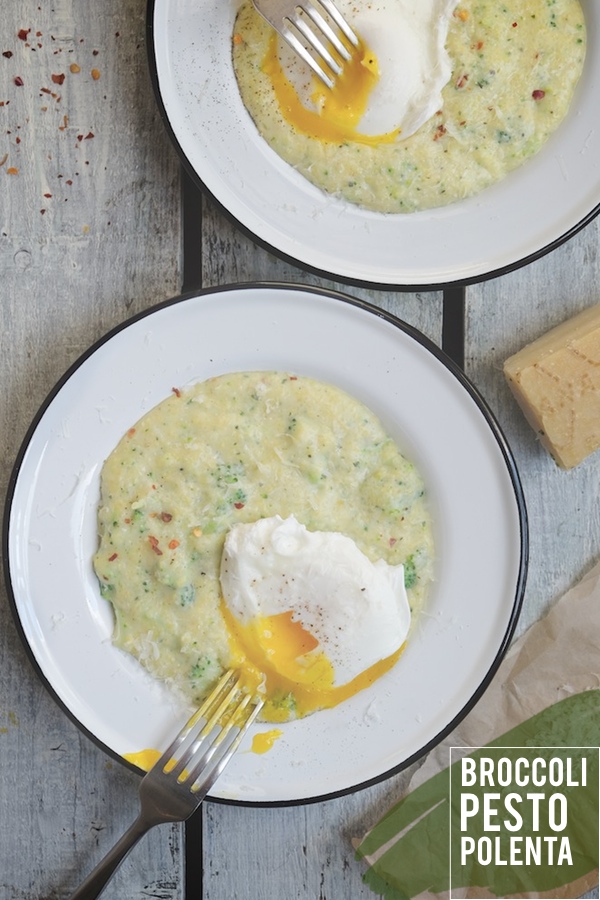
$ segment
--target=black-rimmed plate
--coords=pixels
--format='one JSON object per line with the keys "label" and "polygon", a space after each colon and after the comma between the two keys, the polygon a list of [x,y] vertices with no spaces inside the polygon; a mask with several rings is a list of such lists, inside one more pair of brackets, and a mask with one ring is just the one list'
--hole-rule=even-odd
{"label": "black-rimmed plate", "polygon": [[600,131],[597,127],[597,99],[600,92],[600,6],[593,0],[583,0],[588,36],[586,65],[568,116],[539,153],[499,183],[468,200],[439,209],[403,215],[383,215],[364,210],[323,193],[280,159],[259,135],[240,99],[231,62],[231,43],[237,0],[148,0],[148,27],[150,62],[158,101],[171,135],[188,169],[226,212],[256,240],[299,266],[345,281],[383,287],[430,286],[473,282],[520,266],[554,248],[592,219],[600,209]]}
{"label": "black-rimmed plate", "polygon": [[293,803],[338,795],[382,778],[416,758],[448,731],[484,690],[510,640],[522,601],[527,555],[526,516],[520,484],[509,449],[485,404],[464,376],[424,336],[387,313],[345,296],[294,285],[236,285],[175,299],[127,322],[90,349],[61,380],[39,413],[22,447],[11,481],[5,524],[6,571],[16,617],[32,658],[47,686],[79,726],[116,757],[164,745],[188,714],[166,688],[151,678],[135,661],[111,645],[112,609],[100,596],[91,561],[97,542],[96,516],[101,465],[126,430],[175,387],[233,370],[287,370],[336,384],[370,406],[423,474],[431,498],[436,540],[436,582],[405,653],[386,677],[342,705],[283,726],[284,734],[264,756],[243,746],[212,791],[212,798],[238,802]]}

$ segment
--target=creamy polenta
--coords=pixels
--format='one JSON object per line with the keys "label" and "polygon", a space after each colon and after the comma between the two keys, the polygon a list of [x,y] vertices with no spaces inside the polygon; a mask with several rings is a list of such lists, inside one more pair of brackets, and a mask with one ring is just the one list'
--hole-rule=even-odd
{"label": "creamy polenta", "polygon": [[235,24],[233,42],[233,64],[242,100],[258,129],[274,151],[320,189],[368,209],[384,213],[402,213],[442,206],[481,192],[537,153],[566,115],[583,67],[587,36],[582,8],[578,0],[462,0],[454,10],[446,43],[453,75],[442,91],[443,106],[412,135],[373,146],[356,140],[336,141],[301,132],[288,121],[278,102],[272,76],[273,30],[246,1],[241,6]]}
{"label": "creamy polenta", "polygon": [[422,606],[433,568],[432,526],[423,481],[414,465],[406,459],[371,410],[340,389],[314,380],[278,372],[226,374],[173,393],[128,430],[102,469],[99,514],[99,547],[93,562],[103,594],[115,611],[114,644],[136,657],[151,673],[172,685],[192,703],[198,703],[232,659],[229,635],[221,610],[220,568],[225,538],[232,526],[274,516],[293,516],[311,531],[337,531],[349,536],[372,562],[382,559],[392,565],[403,564],[406,589],[413,615]]}

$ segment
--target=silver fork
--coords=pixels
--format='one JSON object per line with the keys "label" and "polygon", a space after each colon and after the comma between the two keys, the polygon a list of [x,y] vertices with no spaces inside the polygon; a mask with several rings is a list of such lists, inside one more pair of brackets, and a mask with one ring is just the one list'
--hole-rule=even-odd
{"label": "silver fork", "polygon": [[351,59],[351,52],[342,37],[354,47],[359,47],[359,39],[335,5],[331,0],[258,0],[252,0],[254,7],[292,47],[311,68],[327,87],[332,88],[336,77],[342,73],[342,65],[323,40],[324,37],[346,63]]}
{"label": "silver fork", "polygon": [[139,816],[105,857],[71,896],[68,900],[92,900],[100,894],[112,875],[131,849],[148,830],[161,823],[184,821],[196,810],[225,767],[263,705],[262,699],[242,690],[240,674],[229,669],[223,676],[201,707],[196,711],[158,761],[142,779],[139,790],[141,807]]}

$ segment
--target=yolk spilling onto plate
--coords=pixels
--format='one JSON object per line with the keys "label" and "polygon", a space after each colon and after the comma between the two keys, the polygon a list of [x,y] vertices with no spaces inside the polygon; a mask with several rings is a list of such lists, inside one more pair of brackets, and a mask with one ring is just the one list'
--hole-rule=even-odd
{"label": "yolk spilling onto plate", "polygon": [[233,657],[232,664],[245,672],[248,690],[255,690],[262,685],[266,698],[260,719],[271,722],[284,722],[292,718],[299,718],[319,709],[334,707],[370,685],[392,667],[399,658],[403,645],[393,654],[369,667],[350,681],[338,686],[334,685],[334,668],[324,652],[318,652],[318,642],[289,611],[266,617],[256,617],[247,624],[241,623],[222,602],[222,610],[230,635],[230,645]]}
{"label": "yolk spilling onto plate", "polygon": [[274,32],[270,40],[268,49],[263,62],[263,69],[270,79],[281,111],[285,118],[296,130],[322,141],[338,143],[350,140],[372,145],[394,142],[400,133],[400,129],[381,135],[365,135],[358,130],[358,125],[367,108],[371,92],[379,80],[379,68],[376,57],[370,50],[361,44],[353,53],[350,62],[344,63],[342,74],[335,79],[334,88],[328,89],[315,75],[310,100],[315,108],[310,108],[304,104],[286,74],[279,58],[277,36]]}
{"label": "yolk spilling onto plate", "polygon": [[141,751],[123,754],[123,758],[144,771],[148,771],[153,767],[160,757],[161,755],[160,751],[153,749],[146,749]]}
{"label": "yolk spilling onto plate", "polygon": [[259,754],[264,753],[271,749],[275,741],[283,735],[283,732],[279,729],[275,728],[264,732],[260,732],[254,735],[251,746],[252,752]]}

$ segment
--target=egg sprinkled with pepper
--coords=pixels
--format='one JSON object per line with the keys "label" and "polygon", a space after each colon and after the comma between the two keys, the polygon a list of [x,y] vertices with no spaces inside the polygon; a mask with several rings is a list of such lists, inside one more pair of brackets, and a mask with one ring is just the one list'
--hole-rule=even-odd
{"label": "egg sprinkled with pepper", "polygon": [[226,536],[221,566],[222,610],[230,635],[233,663],[245,671],[249,682],[260,685],[267,699],[260,718],[275,722],[303,716],[318,709],[331,708],[372,684],[395,664],[402,650],[410,627],[410,609],[404,584],[404,566],[370,561],[349,537],[337,532],[310,532],[293,517],[272,516],[252,523],[235,525]]}

